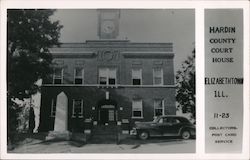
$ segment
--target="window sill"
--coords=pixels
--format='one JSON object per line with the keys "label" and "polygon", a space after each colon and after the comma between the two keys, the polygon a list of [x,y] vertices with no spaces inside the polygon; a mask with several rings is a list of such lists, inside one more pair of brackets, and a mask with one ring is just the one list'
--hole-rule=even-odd
{"label": "window sill", "polygon": [[165,86],[162,84],[153,84],[153,86]]}
{"label": "window sill", "polygon": [[130,117],[133,119],[143,119],[143,117]]}
{"label": "window sill", "polygon": [[79,117],[73,116],[70,118],[85,118],[82,116],[77,116]]}

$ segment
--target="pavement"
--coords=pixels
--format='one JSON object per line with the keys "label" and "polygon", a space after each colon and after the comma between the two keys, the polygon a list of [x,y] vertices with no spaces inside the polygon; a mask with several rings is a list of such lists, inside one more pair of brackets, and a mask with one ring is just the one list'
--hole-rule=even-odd
{"label": "pavement", "polygon": [[177,137],[163,137],[151,138],[147,140],[140,140],[129,136],[125,139],[121,140],[119,144],[113,143],[107,143],[109,144],[104,143],[92,144],[76,141],[72,141],[52,140],[47,141],[39,139],[36,139],[31,137],[26,139],[14,147],[16,148],[8,152],[10,153],[195,153],[195,139],[184,140]]}

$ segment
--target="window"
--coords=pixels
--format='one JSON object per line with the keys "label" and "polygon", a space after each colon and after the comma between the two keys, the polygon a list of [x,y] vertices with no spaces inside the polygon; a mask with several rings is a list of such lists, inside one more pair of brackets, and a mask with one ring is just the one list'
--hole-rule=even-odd
{"label": "window", "polygon": [[62,84],[63,82],[63,69],[61,68],[56,68],[54,69],[53,80],[53,84]]}
{"label": "window", "polygon": [[72,117],[78,117],[82,118],[83,116],[83,100],[81,99],[74,99],[73,102],[72,113]]}
{"label": "window", "polygon": [[55,117],[56,113],[56,100],[52,99],[51,104],[51,117]]}
{"label": "window", "polygon": [[132,103],[132,117],[135,118],[142,118],[143,116],[143,111],[142,100],[140,99],[136,100],[133,100]]}
{"label": "window", "polygon": [[84,70],[81,68],[75,68],[74,73],[74,83],[77,84],[83,84],[84,78],[83,80],[84,74]]}
{"label": "window", "polygon": [[164,120],[159,121],[159,123],[166,123],[175,124],[180,123],[180,121],[174,117],[166,117],[161,119],[163,119]]}
{"label": "window", "polygon": [[117,83],[116,80],[116,69],[114,68],[100,68],[99,71],[99,84],[106,85],[115,85]]}
{"label": "window", "polygon": [[142,83],[142,70],[140,69],[132,69],[132,84],[135,85],[141,85]]}
{"label": "window", "polygon": [[156,85],[163,85],[163,72],[162,68],[154,68],[153,71],[153,84]]}
{"label": "window", "polygon": [[157,116],[164,115],[164,100],[160,99],[156,99],[155,101],[154,99],[154,116]]}

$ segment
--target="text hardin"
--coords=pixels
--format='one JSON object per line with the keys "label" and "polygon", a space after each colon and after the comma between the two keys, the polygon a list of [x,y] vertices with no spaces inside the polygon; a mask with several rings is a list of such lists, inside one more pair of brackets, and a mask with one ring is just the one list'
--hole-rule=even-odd
{"label": "text hardin", "polygon": [[209,33],[235,33],[236,32],[236,28],[234,27],[222,26],[224,27],[216,27],[213,26],[209,27]]}

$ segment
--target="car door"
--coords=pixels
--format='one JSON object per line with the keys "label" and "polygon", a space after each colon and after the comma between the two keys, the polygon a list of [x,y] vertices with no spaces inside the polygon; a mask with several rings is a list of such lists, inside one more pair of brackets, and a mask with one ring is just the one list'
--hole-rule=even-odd
{"label": "car door", "polygon": [[150,136],[162,136],[162,132],[160,127],[161,127],[162,124],[161,124],[157,122],[153,122],[155,123],[151,123],[149,128],[148,129],[149,133],[150,131]]}
{"label": "car door", "polygon": [[163,122],[163,124],[161,128],[162,128],[162,135],[165,136],[174,136],[178,135],[179,128],[181,127],[180,121],[174,117],[164,117]]}
{"label": "car door", "polygon": [[160,120],[159,123],[160,127],[159,127],[161,131],[162,136],[171,136],[172,125],[173,124],[169,123],[169,121],[168,117],[163,117],[161,122]]}
{"label": "car door", "polygon": [[171,128],[169,132],[171,135],[176,136],[179,134],[179,131],[182,126],[182,124],[180,120],[176,117],[172,117],[169,119],[169,123],[171,123]]}

